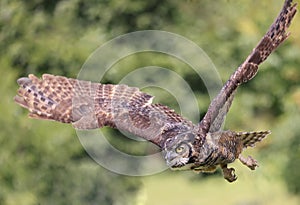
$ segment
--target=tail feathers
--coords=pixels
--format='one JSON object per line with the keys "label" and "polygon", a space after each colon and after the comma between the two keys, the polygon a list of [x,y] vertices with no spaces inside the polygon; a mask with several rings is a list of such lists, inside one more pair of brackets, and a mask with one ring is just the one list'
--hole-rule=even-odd
{"label": "tail feathers", "polygon": [[270,131],[261,131],[259,132],[238,132],[237,135],[238,136],[242,138],[242,142],[244,147],[254,147],[256,143],[262,141],[267,135],[271,133]]}

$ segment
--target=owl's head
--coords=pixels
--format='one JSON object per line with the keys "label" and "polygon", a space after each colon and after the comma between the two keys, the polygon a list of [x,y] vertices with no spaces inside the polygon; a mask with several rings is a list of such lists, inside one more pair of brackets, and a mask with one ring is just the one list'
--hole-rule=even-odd
{"label": "owl's head", "polygon": [[174,169],[179,168],[184,168],[189,162],[191,158],[194,151],[193,148],[193,143],[195,139],[195,135],[194,134],[190,132],[186,132],[178,135],[172,138],[167,139],[164,145],[163,151],[166,162],[169,167]]}

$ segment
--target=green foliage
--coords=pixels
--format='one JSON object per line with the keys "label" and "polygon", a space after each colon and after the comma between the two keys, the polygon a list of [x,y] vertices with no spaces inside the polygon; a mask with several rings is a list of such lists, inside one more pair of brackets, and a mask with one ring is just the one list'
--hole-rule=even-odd
{"label": "green foliage", "polygon": [[[202,0],[166,1],[110,0],[93,1],[75,0],[31,0],[27,1],[13,0],[0,1],[0,91],[1,95],[0,106],[1,113],[0,118],[0,204],[134,204],[140,186],[140,178],[120,176],[105,170],[92,161],[84,151],[73,130],[70,126],[52,122],[47,122],[28,119],[25,110],[17,106],[12,100],[17,88],[16,81],[18,77],[32,73],[39,75],[46,73],[76,77],[83,63],[96,48],[111,39],[125,33],[146,29],[164,30],[182,35],[198,44],[208,55],[216,66],[224,82],[244,59],[267,29],[279,10],[282,4],[276,2],[276,7],[273,1],[252,1],[246,0],[234,1],[220,0],[214,1]],[[291,29],[292,37],[262,65],[259,73],[255,79],[240,88],[226,122],[226,127],[235,130],[248,130],[271,129],[274,133],[256,149],[271,177],[282,177],[292,193],[300,194],[299,158],[300,154],[299,118],[300,100],[299,88],[300,74],[300,46],[299,32],[300,20],[298,15],[294,21]],[[196,95],[202,116],[210,101],[204,84],[188,65],[164,54],[142,53],[125,58],[114,65],[104,78],[104,82],[117,83],[126,75],[137,68],[153,65],[169,68],[177,73],[187,81]],[[139,155],[147,154],[144,150],[155,152],[155,148],[143,142],[136,143],[121,137],[120,133],[108,130],[108,140],[122,151]],[[154,89],[145,89],[149,93],[157,95],[157,101],[166,104],[180,112],[180,108],[171,95]],[[210,177],[202,177],[201,180],[209,181]]]}
{"label": "green foliage", "polygon": [[[289,146],[288,157],[287,164],[284,170],[284,177],[286,180],[287,185],[290,191],[294,193],[299,195],[300,193],[300,181],[299,183],[300,175],[299,171],[300,157],[300,136],[299,132],[300,132],[299,126],[297,129],[291,130],[294,131],[293,134],[291,141],[288,146]],[[299,117],[297,120],[300,121]]]}
{"label": "green foliage", "polygon": [[114,204],[124,200],[124,204],[132,204],[134,200],[131,196],[136,193],[139,183],[137,179],[114,174],[102,168],[90,159],[83,149],[71,127],[52,122],[42,122],[28,119],[23,109],[11,102],[16,90],[15,80],[17,76],[13,70],[8,70],[9,66],[2,61],[0,64],[4,66],[5,76],[1,75],[0,79],[2,84],[1,88],[2,98],[1,102],[0,135],[1,148],[0,151],[0,182],[1,186],[0,193],[0,204],[66,204],[66,202],[72,204],[93,204],[97,202],[101,202],[101,204]]}

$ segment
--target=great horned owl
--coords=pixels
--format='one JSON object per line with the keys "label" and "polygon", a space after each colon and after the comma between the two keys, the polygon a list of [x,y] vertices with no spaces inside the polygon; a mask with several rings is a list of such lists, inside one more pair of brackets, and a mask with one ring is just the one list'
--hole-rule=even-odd
{"label": "great horned owl", "polygon": [[167,107],[160,104],[152,104],[153,97],[135,88],[124,85],[115,85],[95,83],[46,74],[40,79],[31,74],[27,77],[18,79],[19,88],[18,95],[13,99],[20,105],[28,109],[32,118],[53,120],[65,123],[72,123],[76,129],[93,129],[108,126],[126,131],[149,141],[160,147],[168,166],[173,169],[189,169],[199,172],[210,172],[215,170],[217,166],[221,166],[225,179],[231,182],[236,180],[235,170],[226,166],[237,159],[254,171],[258,162],[251,157],[245,158],[240,155],[245,148],[253,146],[268,135],[270,131],[254,132],[243,132],[221,131],[221,126],[230,107],[238,86],[252,79],[256,74],[259,66],[289,35],[287,30],[296,12],[296,4],[292,4],[292,0],[286,0],[280,13],[265,35],[247,58],[230,77],[216,97],[211,103],[206,114],[199,124],[195,124],[179,115]]}

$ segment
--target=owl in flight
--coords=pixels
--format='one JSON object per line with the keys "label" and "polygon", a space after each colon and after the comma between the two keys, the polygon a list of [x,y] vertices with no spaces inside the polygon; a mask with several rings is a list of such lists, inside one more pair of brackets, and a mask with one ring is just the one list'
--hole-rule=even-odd
{"label": "owl in flight", "polygon": [[153,96],[141,92],[138,88],[122,85],[102,84],[46,74],[40,79],[31,74],[27,77],[21,78],[17,81],[20,87],[14,99],[19,105],[29,110],[29,116],[33,118],[52,120],[72,124],[75,129],[94,129],[107,126],[128,132],[156,144],[161,149],[167,165],[172,169],[193,170],[197,172],[213,172],[220,165],[225,179],[232,183],[237,179],[234,168],[228,168],[227,165],[238,159],[253,171],[258,166],[257,161],[250,156],[246,157],[241,156],[242,151],[248,147],[252,147],[267,136],[271,131],[249,132],[221,131],[221,127],[231,104],[238,86],[252,79],[256,74],[259,66],[289,35],[287,30],[296,12],[296,4],[292,4],[292,0],[286,0],[280,13],[267,32],[245,60],[230,77],[219,93],[211,103],[206,114],[198,124],[194,124],[166,106],[159,104],[152,104]]}

